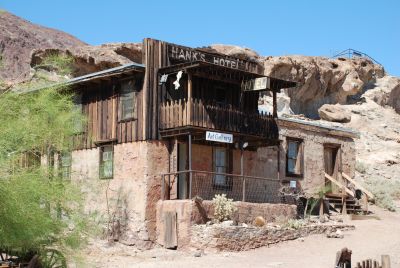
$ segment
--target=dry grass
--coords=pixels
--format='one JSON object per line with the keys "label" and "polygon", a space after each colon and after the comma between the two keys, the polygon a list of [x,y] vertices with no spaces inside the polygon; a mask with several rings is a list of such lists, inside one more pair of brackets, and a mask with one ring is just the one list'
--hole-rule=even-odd
{"label": "dry grass", "polygon": [[384,179],[371,178],[365,181],[366,186],[375,196],[375,202],[377,206],[387,209],[390,211],[395,211],[396,207],[393,201],[400,199],[400,181],[391,181]]}

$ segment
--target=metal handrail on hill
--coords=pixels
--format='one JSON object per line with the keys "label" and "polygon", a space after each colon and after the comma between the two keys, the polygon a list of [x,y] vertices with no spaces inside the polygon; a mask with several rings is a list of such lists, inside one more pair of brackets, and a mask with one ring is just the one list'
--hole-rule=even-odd
{"label": "metal handrail on hill", "polygon": [[344,57],[348,57],[350,59],[356,57],[366,58],[370,60],[376,64],[383,66],[383,65],[367,54],[350,48],[345,50],[333,56],[332,58]]}

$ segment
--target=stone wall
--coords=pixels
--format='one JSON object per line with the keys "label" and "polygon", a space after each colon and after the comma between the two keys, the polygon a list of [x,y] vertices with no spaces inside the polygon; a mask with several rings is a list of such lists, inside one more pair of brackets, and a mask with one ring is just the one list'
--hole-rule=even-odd
{"label": "stone wall", "polygon": [[113,229],[113,237],[126,244],[135,244],[140,247],[148,247],[155,238],[155,204],[160,198],[160,174],[169,171],[169,156],[166,144],[158,141],[138,142],[114,145],[114,174],[113,179],[103,180],[99,179],[99,149],[81,150],[72,152],[72,179],[82,183],[84,193],[87,197],[85,208],[88,213],[95,215],[99,225],[105,229],[109,226]]}
{"label": "stone wall", "polygon": [[[192,230],[192,226],[198,224],[204,224],[213,218],[214,209],[213,206],[212,201],[203,201],[200,209],[193,200],[166,200],[157,202],[157,241],[160,245],[164,245],[165,230],[164,229],[164,216],[166,212],[175,212],[177,216],[177,220],[178,248],[184,248],[189,246],[193,237]],[[237,222],[251,224],[257,216],[263,216],[267,222],[272,222],[281,221],[285,222],[296,217],[296,206],[283,204],[259,204],[243,202],[234,202],[237,209],[232,218]]]}
{"label": "stone wall", "polygon": [[280,227],[261,227],[225,226],[219,224],[217,225],[193,225],[191,228],[191,236],[190,247],[208,251],[244,251],[285,241],[307,236],[313,234],[321,234],[329,232],[330,233],[336,230],[354,230],[354,225],[337,224],[333,225],[329,224],[323,225],[309,225],[296,229]]}

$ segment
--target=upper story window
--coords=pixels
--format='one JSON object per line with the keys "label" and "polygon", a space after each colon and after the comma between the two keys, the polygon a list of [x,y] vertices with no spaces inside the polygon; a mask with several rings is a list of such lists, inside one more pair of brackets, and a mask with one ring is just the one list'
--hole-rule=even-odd
{"label": "upper story window", "polygon": [[119,107],[120,111],[119,115],[119,120],[122,120],[135,119],[136,107],[136,96],[137,92],[136,87],[137,89],[137,84],[135,79],[133,79],[122,82],[121,87],[119,103]]}
{"label": "upper story window", "polygon": [[100,147],[100,163],[99,168],[100,174],[100,179],[112,179],[113,177],[113,162],[114,164],[113,157],[113,145],[106,145],[108,146],[104,146]]}
{"label": "upper story window", "polygon": [[303,163],[303,150],[304,144],[303,146],[303,141],[298,139],[287,138],[287,157],[286,170],[287,176],[293,176],[302,177],[303,175],[303,168],[304,170]]}

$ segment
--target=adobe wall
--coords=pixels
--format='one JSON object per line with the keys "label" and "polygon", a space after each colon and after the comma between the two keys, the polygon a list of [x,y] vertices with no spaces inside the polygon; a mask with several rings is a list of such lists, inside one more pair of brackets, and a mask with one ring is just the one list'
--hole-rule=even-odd
{"label": "adobe wall", "polygon": [[113,237],[127,244],[135,244],[140,247],[148,248],[155,237],[155,204],[160,198],[160,174],[169,170],[169,157],[167,144],[157,141],[118,144],[114,146],[114,179],[103,180],[99,179],[99,149],[81,150],[72,152],[72,179],[83,183],[83,191],[87,197],[85,208],[86,212],[96,215],[96,219],[105,230],[109,224],[114,227]]}

